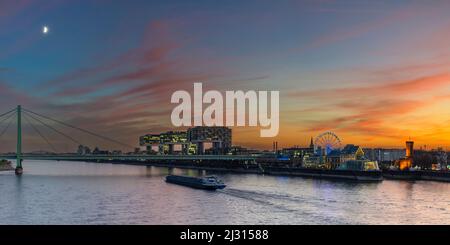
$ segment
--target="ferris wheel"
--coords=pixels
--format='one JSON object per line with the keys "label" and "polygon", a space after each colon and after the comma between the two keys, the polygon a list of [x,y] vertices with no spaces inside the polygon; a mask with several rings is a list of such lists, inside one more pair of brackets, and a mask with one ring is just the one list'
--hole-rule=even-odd
{"label": "ferris wheel", "polygon": [[331,151],[335,149],[339,149],[341,146],[341,141],[338,136],[334,133],[330,131],[328,131],[318,135],[315,139],[314,144],[316,148],[316,149],[320,147],[320,149],[324,150],[324,151],[327,156]]}

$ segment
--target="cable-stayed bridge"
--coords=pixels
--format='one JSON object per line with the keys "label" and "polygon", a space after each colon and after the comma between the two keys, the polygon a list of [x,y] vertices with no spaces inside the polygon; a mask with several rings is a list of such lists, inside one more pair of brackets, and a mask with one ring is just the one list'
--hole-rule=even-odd
{"label": "cable-stayed bridge", "polygon": [[[19,105],[17,107],[0,115],[0,124],[6,124],[0,132],[0,143],[2,137],[7,131],[16,119],[17,131],[17,139],[16,152],[13,154],[0,154],[0,159],[16,159],[16,166],[15,173],[20,176],[23,172],[23,168],[22,164],[24,159],[33,160],[59,160],[82,161],[129,161],[144,162],[149,160],[156,161],[230,161],[251,162],[255,162],[255,157],[251,156],[229,155],[154,155],[132,154],[109,154],[105,155],[97,154],[80,155],[76,154],[58,154],[55,146],[47,136],[35,124],[48,129],[61,136],[73,143],[79,145],[83,145],[81,141],[77,139],[71,134],[65,132],[54,125],[59,125],[65,128],[72,129],[105,141],[111,143],[124,147],[133,149],[134,147],[106,136],[93,132],[45,115],[29,110]],[[23,153],[22,148],[22,118],[27,123],[49,148],[56,153],[37,154]]]}

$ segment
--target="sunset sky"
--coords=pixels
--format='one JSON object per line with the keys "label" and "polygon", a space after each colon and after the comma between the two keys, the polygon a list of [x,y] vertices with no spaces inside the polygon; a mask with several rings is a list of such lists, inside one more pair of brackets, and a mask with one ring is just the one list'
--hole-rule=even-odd
{"label": "sunset sky", "polygon": [[[303,1],[184,1],[156,1],[138,0],[122,1],[0,0],[0,114],[20,104],[32,110],[134,145],[138,144],[138,135],[176,129],[171,125],[170,114],[175,105],[170,103],[171,93],[181,89],[192,91],[194,82],[203,82],[203,90],[280,90],[280,132],[277,138],[259,138],[259,128],[233,128],[233,143],[255,148],[270,149],[273,141],[279,141],[279,146],[308,145],[310,137],[325,131],[334,131],[345,144],[352,143],[370,147],[403,147],[404,141],[410,137],[420,146],[450,148],[450,1],[335,1],[331,0]],[[48,150],[48,146],[29,127],[25,126],[24,147],[26,151],[41,149]],[[73,136],[91,146],[122,148],[69,130]],[[76,145],[42,128],[62,151],[75,149]],[[14,132],[11,128],[1,139],[0,151],[14,150]],[[50,31],[44,35],[41,29],[47,25]]]}

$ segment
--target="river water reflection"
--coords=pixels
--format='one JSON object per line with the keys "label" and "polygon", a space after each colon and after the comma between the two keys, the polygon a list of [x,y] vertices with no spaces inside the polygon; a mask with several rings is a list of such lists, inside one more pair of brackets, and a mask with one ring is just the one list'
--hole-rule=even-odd
{"label": "river water reflection", "polygon": [[450,183],[417,181],[415,182],[386,180],[380,183],[356,183],[311,179],[296,177],[282,177],[247,174],[226,174],[214,173],[227,183],[227,188],[215,192],[194,189],[167,183],[163,179],[168,173],[195,175],[211,174],[204,171],[139,166],[55,161],[24,161],[25,174],[17,178],[13,172],[0,172],[0,224],[450,224]]}

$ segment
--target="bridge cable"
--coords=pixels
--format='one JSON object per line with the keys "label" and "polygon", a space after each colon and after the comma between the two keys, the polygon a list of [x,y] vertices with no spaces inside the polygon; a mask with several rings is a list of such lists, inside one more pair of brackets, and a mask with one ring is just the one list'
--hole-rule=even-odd
{"label": "bridge cable", "polygon": [[15,112],[14,112],[9,115],[5,117],[1,120],[0,119],[0,124],[9,119],[17,113]]}
{"label": "bridge cable", "polygon": [[107,141],[113,142],[117,144],[131,148],[134,148],[134,146],[129,145],[125,143],[121,142],[105,136],[89,131],[85,129],[80,128],[66,123],[55,119],[53,119],[47,116],[42,115],[26,109],[22,109],[27,112],[46,119],[64,125],[64,126],[79,130],[83,132],[97,137]]}
{"label": "bridge cable", "polygon": [[[7,118],[10,119],[9,123],[7,125],[0,134],[0,138],[3,136],[8,129],[12,123],[13,122],[12,117],[12,116],[16,114],[14,113],[12,114]],[[5,121],[4,119],[2,122]]]}
{"label": "bridge cable", "polygon": [[16,112],[16,109],[15,108],[5,113],[1,114],[0,113],[0,118],[14,112]]}
{"label": "bridge cable", "polygon": [[82,145],[82,143],[81,143],[72,137],[63,133],[51,126],[47,124],[41,120],[35,117],[29,113],[25,111],[24,112],[25,114],[33,119],[37,121],[41,124],[52,130],[61,135],[67,138],[73,142],[79,145]]}
{"label": "bridge cable", "polygon": [[27,114],[23,114],[27,116],[24,117],[25,119],[28,123],[36,132],[50,147],[55,153],[57,152],[56,148],[52,145],[48,139],[42,134],[38,128],[34,126],[32,122],[28,119],[28,115]]}

